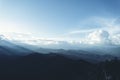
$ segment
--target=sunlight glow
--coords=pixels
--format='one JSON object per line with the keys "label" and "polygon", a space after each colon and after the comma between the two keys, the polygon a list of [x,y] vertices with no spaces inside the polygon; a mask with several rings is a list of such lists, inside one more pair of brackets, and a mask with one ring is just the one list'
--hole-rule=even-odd
{"label": "sunlight glow", "polygon": [[6,21],[1,21],[0,19],[0,33],[9,32],[17,32],[21,29],[19,29],[17,24],[9,21],[10,22]]}

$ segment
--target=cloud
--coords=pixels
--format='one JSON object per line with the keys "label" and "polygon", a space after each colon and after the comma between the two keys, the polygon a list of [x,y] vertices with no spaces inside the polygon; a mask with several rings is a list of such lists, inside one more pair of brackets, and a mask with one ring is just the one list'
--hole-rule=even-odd
{"label": "cloud", "polygon": [[109,32],[110,33],[115,33],[120,32],[120,17],[116,18],[110,18],[96,17],[91,17],[87,19],[80,22],[79,27],[79,29],[75,30],[74,30],[68,33],[72,33],[75,34],[73,33],[77,34],[89,32],[96,30],[104,30]]}
{"label": "cloud", "polygon": [[0,40],[6,39],[5,38],[5,36],[4,35],[0,35]]}
{"label": "cloud", "polygon": [[69,35],[70,33],[69,37],[70,35],[74,36],[78,35],[78,37],[82,35],[84,35],[83,38],[82,43],[85,44],[102,44],[109,45],[107,44],[115,45],[119,44],[120,40],[119,36],[120,34],[120,17],[116,18],[111,18],[95,17],[90,17],[89,19],[83,20],[84,21],[80,22],[79,27],[80,25],[80,29],[74,30],[68,33]]}
{"label": "cloud", "polygon": [[112,43],[116,45],[120,45],[120,34],[117,34],[111,37]]}
{"label": "cloud", "polygon": [[96,29],[92,29],[88,30],[84,29],[85,30],[78,30],[70,31],[69,34],[75,34],[88,33],[94,31]]}
{"label": "cloud", "polygon": [[[82,45],[101,45],[105,46],[108,45],[106,46],[115,45],[120,45],[120,25],[119,23],[120,19],[118,18],[106,18],[95,17],[91,18],[87,20],[83,21],[81,26],[83,26],[86,28],[83,28],[75,30],[75,29],[72,31],[68,32],[68,35],[61,37],[63,38],[58,37],[60,38],[45,38],[37,36],[35,36],[31,34],[23,33],[25,34],[21,33],[15,33],[9,34],[11,33],[5,34],[4,33],[5,38],[14,42],[18,42],[28,44],[35,45],[43,47],[51,48],[51,47],[55,48],[59,47],[57,48],[73,48],[78,47]],[[66,36],[67,37],[69,36],[70,38],[65,40]],[[76,36],[76,37],[74,37],[72,36]],[[94,27],[91,27],[92,26]],[[77,36],[77,39],[76,38]]]}
{"label": "cloud", "polygon": [[95,31],[94,31],[88,35],[85,41],[87,41],[84,43],[91,44],[110,44],[110,41],[109,36],[110,36],[108,32],[104,30],[97,30]]}

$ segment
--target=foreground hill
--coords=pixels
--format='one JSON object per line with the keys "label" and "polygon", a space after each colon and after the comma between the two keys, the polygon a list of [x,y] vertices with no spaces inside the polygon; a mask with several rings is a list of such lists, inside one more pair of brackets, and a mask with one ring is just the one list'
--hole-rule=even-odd
{"label": "foreground hill", "polygon": [[22,56],[16,59],[1,60],[0,63],[0,78],[3,79],[20,79],[24,80],[28,79],[37,80],[106,80],[106,77],[110,77],[110,79],[108,80],[120,80],[120,73],[119,75],[120,68],[119,70],[120,62],[117,60],[110,61],[94,64],[81,59],[77,60],[74,60],[72,59],[59,54],[53,54],[55,53],[46,54],[34,53],[26,56]]}
{"label": "foreground hill", "polygon": [[86,80],[88,78],[92,78],[94,80],[95,77],[90,77],[92,76],[96,76],[96,74],[92,74],[90,73],[95,73],[96,69],[95,71],[95,66],[92,64],[82,60],[76,61],[70,59],[62,56],[61,55],[51,54],[45,54],[47,55],[42,54],[34,53],[36,54],[31,54],[20,58],[16,60],[10,61],[10,59],[7,63],[7,61],[3,63],[1,63],[2,67],[1,65],[0,72],[0,76],[3,77],[18,79],[18,78],[29,79],[34,78],[32,79],[49,80],[67,80],[65,79],[70,80],[81,79]]}

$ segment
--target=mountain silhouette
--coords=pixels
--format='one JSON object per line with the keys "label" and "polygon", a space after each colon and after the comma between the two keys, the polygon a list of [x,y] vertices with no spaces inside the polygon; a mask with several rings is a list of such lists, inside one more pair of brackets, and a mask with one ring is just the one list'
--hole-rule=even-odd
{"label": "mountain silhouette", "polygon": [[[120,65],[120,61],[118,60],[114,60],[97,63],[93,63],[86,61],[82,59],[76,59],[78,60],[72,59],[63,55],[58,54],[54,53],[47,54],[37,53],[30,53],[30,54],[23,56],[17,57],[19,58],[9,59],[11,58],[3,60],[0,59],[0,79],[20,79],[24,80],[28,79],[35,80],[106,80],[106,76],[111,78],[110,80],[118,80],[120,79],[119,74],[120,68],[119,70]],[[108,75],[105,76],[105,74],[106,74]]]}
{"label": "mountain silhouette", "polygon": [[[47,54],[36,52],[33,51],[23,47],[17,45],[5,40],[0,40],[0,78],[1,80],[8,79],[16,80],[20,79],[25,80],[29,79],[34,80],[107,80],[109,77],[109,80],[120,80],[120,63],[119,59],[114,57],[110,55],[103,55],[93,54],[89,52],[80,50],[62,50],[64,49],[55,50],[47,49],[49,51],[49,50],[52,51]],[[42,49],[43,51],[46,50],[46,49]]]}
{"label": "mountain silhouette", "polygon": [[[65,57],[60,55],[52,54],[54,53],[50,54],[46,54],[34,53],[35,54],[30,54],[26,56],[20,57],[17,59],[10,61],[11,60],[2,63],[1,61],[1,65],[3,66],[0,66],[0,74],[1,78],[4,76],[8,77],[6,78],[17,79],[21,78],[26,79],[35,79],[52,80],[62,80],[60,79],[64,80],[68,79],[69,80],[81,79],[85,80],[90,77],[92,77],[88,74],[96,72],[95,71],[95,66],[92,64],[86,61],[82,60],[78,60],[76,61]],[[94,76],[97,74],[90,74]],[[92,79],[94,80],[93,77]]]}

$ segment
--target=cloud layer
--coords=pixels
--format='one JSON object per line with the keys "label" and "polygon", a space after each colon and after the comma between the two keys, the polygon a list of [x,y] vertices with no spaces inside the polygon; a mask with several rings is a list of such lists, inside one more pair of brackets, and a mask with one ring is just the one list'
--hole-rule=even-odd
{"label": "cloud layer", "polygon": [[87,36],[87,40],[88,44],[108,44],[109,42],[109,33],[107,31],[101,30],[98,30],[94,31]]}
{"label": "cloud layer", "polygon": [[[28,44],[33,45],[44,47],[50,48],[48,47],[59,48],[63,48],[72,47],[70,48],[78,47],[82,45],[101,45],[105,46],[108,45],[106,46],[118,45],[116,46],[120,45],[120,26],[119,22],[120,20],[119,18],[115,19],[109,19],[94,17],[96,18],[89,19],[83,22],[82,27],[83,26],[84,26],[83,24],[89,24],[89,26],[100,26],[98,27],[91,27],[91,29],[82,29],[74,31],[69,32],[68,34],[73,36],[74,35],[81,35],[86,34],[83,39],[76,40],[71,37],[71,38],[67,40],[63,39],[66,37],[62,37],[62,39],[61,40],[54,38],[43,38],[36,36],[31,35],[33,34],[19,33],[7,33],[0,35],[0,39],[4,39],[9,40],[15,42]],[[95,23],[90,23],[93,22]],[[79,36],[78,37],[79,39]]]}

